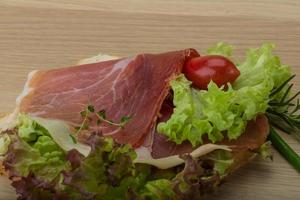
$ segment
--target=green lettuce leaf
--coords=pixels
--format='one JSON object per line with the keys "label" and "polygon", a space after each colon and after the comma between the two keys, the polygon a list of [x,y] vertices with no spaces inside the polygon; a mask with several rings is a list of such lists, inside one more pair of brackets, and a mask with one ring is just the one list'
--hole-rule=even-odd
{"label": "green lettuce leaf", "polygon": [[63,173],[63,184],[73,188],[85,199],[93,198],[96,199],[122,199],[125,195],[130,195],[127,190],[130,188],[135,191],[144,184],[144,177],[138,176],[140,175],[135,176],[135,168],[132,160],[136,157],[134,150],[127,145],[119,146],[112,143],[112,139],[108,138],[104,139],[100,137],[96,136],[91,139],[92,150],[90,154],[79,163],[79,166],[71,171]]}
{"label": "green lettuce leaf", "polygon": [[4,156],[7,152],[10,144],[11,142],[11,140],[8,134],[2,134],[0,138],[0,156]]}
{"label": "green lettuce leaf", "polygon": [[7,159],[5,161],[4,165],[8,168],[10,172],[13,172],[14,176],[26,176],[32,171],[34,171],[37,177],[42,178],[47,180],[51,180],[57,176],[64,169],[68,168],[68,164],[64,158],[64,152],[60,151],[60,149],[55,149],[55,144],[46,136],[40,136],[37,142],[33,147],[28,144],[22,140],[15,138],[13,142],[10,146],[10,148]]}
{"label": "green lettuce leaf", "polygon": [[[209,83],[207,91],[194,89],[191,86],[191,82],[186,79],[183,74],[179,76],[171,82],[171,87],[174,93],[174,97],[173,101],[175,108],[173,113],[168,121],[159,123],[157,127],[158,132],[167,136],[170,140],[180,144],[184,141],[188,141],[194,146],[201,144],[203,135],[207,134],[210,141],[214,142],[221,141],[226,133],[228,139],[237,139],[244,131],[248,121],[254,119],[258,114],[265,113],[269,106],[269,101],[274,98],[280,98],[286,90],[272,98],[270,95],[273,89],[279,86],[290,77],[290,70],[288,66],[281,64],[279,58],[271,53],[275,45],[265,44],[260,47],[262,48],[248,50],[246,61],[238,66],[241,74],[233,85],[228,84],[228,88],[226,91],[222,88],[218,88],[216,84],[212,82]],[[217,54],[227,56],[231,56],[232,52],[232,47],[223,43],[219,43],[214,47],[208,50],[208,54]]]}
{"label": "green lettuce leaf", "polygon": [[[17,128],[15,134],[9,134],[11,141],[8,152],[4,161],[4,166],[9,170],[12,181],[12,186],[16,189],[19,199],[73,199],[77,200],[88,199],[111,200],[137,199],[138,200],[163,200],[189,198],[190,199],[196,199],[208,190],[219,184],[221,175],[225,172],[228,162],[224,152],[213,152],[204,157],[198,159],[194,159],[188,155],[184,157],[185,164],[180,166],[165,170],[158,169],[149,165],[143,164],[136,164],[132,161],[137,157],[134,149],[129,145],[120,145],[115,143],[111,138],[106,138],[93,134],[88,141],[91,151],[86,157],[77,150],[73,149],[67,152],[61,149],[50,136],[45,128],[36,122],[25,116],[20,117],[19,130]],[[32,131],[22,131],[23,126]],[[20,131],[25,134],[19,135]],[[34,128],[30,127],[30,123]]]}
{"label": "green lettuce leaf", "polygon": [[90,147],[87,145],[78,142],[74,142],[71,136],[73,134],[68,125],[63,121],[51,119],[47,119],[38,117],[32,117],[33,120],[48,131],[49,134],[62,149],[67,152],[68,151],[74,149],[78,150],[79,152],[85,156],[87,156],[88,155],[90,151]]}
{"label": "green lettuce leaf", "polygon": [[217,43],[215,46],[214,46],[208,49],[207,51],[207,55],[219,55],[224,56],[230,58],[232,56],[233,50],[233,46],[227,44],[222,42]]}
{"label": "green lettuce leaf", "polygon": [[[186,79],[183,74],[171,82],[171,86],[174,92],[174,97],[173,101],[175,108],[171,117],[167,122],[159,123],[157,127],[158,131],[167,135],[170,139],[178,144],[182,143],[182,141],[187,140],[192,141],[190,142],[197,141],[193,139],[200,138],[201,140],[201,132],[195,132],[192,126],[192,119],[195,113],[195,107],[193,101],[193,97],[192,90],[190,86],[191,82]],[[202,122],[197,122],[198,126]],[[207,128],[211,128],[208,124]],[[190,134],[192,132],[195,134]],[[203,134],[205,133],[203,130]]]}
{"label": "green lettuce leaf", "polygon": [[272,150],[271,143],[272,142],[268,141],[266,142],[262,145],[261,146],[257,151],[258,155],[260,155],[263,159],[267,160],[268,159],[273,160]]}
{"label": "green lettuce leaf", "polygon": [[[249,49],[247,53],[246,60],[238,66],[241,74],[240,75],[233,85],[233,89],[240,89],[245,87],[253,88],[261,91],[261,94],[268,102],[270,93],[273,88],[276,88],[282,84],[286,80],[291,76],[290,67],[286,65],[281,64],[280,58],[272,54],[272,50],[276,47],[274,46],[276,45],[267,43],[256,49]],[[281,96],[285,91],[284,89],[281,94],[277,94],[276,98],[281,98]]]}
{"label": "green lettuce leaf", "polygon": [[222,150],[217,150],[213,152],[206,156],[206,159],[214,161],[214,171],[219,173],[218,174],[222,177],[225,176],[227,174],[227,170],[231,165],[233,162],[232,156],[230,152]]}
{"label": "green lettuce leaf", "polygon": [[221,141],[224,137],[222,131],[228,131],[228,138],[237,138],[245,128],[246,122],[245,124],[246,119],[241,118],[241,114],[243,114],[244,108],[241,106],[247,106],[252,104],[245,104],[241,105],[237,104],[239,99],[243,99],[243,96],[240,95],[230,87],[225,91],[212,82],[208,86],[208,91],[200,91],[192,88],[187,84],[192,84],[182,75],[171,82],[171,86],[174,92],[174,100],[173,100],[175,107],[174,111],[170,119],[166,122],[159,123],[157,127],[158,132],[166,135],[171,140],[179,144],[186,140],[188,140],[194,146],[202,143],[202,135],[207,134],[209,139],[213,142]]}
{"label": "green lettuce leaf", "polygon": [[69,165],[66,159],[66,155],[64,151],[57,145],[49,135],[46,129],[45,129],[25,115],[21,115],[19,119],[19,127],[16,135],[11,135],[11,142],[8,153],[5,160],[4,164],[9,170],[13,176],[27,176],[30,172],[34,171],[36,177],[41,178],[47,180],[51,180],[58,176],[62,170],[68,169]]}
{"label": "green lettuce leaf", "polygon": [[49,136],[49,134],[47,130],[43,127],[39,125],[36,121],[33,120],[29,117],[25,115],[21,114],[20,116],[19,114],[18,121],[19,125],[18,126],[18,134],[21,139],[25,142],[30,143],[32,142],[35,143],[39,136]]}
{"label": "green lettuce leaf", "polygon": [[176,196],[176,194],[173,189],[173,185],[171,180],[165,179],[158,179],[160,180],[149,181],[145,186],[145,188],[143,192],[142,190],[142,195],[145,199],[158,200],[171,199]]}

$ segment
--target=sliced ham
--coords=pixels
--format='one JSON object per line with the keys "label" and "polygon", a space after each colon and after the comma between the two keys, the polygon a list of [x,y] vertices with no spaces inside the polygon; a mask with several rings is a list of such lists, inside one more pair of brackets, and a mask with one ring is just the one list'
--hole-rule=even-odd
{"label": "sliced ham", "polygon": [[[247,126],[244,133],[236,140],[230,140],[226,138],[220,142],[215,143],[217,144],[222,145],[227,145],[231,150],[235,151],[254,150],[260,147],[266,140],[267,136],[269,132],[269,124],[266,116],[262,115],[258,115],[254,120],[248,122]],[[154,133],[152,146],[151,150],[151,154],[152,158],[157,159],[163,158],[171,156],[184,154],[192,152],[199,147],[193,147],[190,142],[186,141],[179,145],[174,142],[168,140],[167,136],[166,136],[155,131]],[[160,115],[157,122],[164,122],[168,120],[171,116],[173,112],[173,105],[171,99],[166,99],[163,103],[160,111]],[[206,136],[203,139],[203,145],[211,143]]]}
{"label": "sliced ham", "polygon": [[[248,122],[245,132],[236,140],[230,140],[226,138],[220,142],[217,142],[216,144],[228,146],[231,150],[236,151],[255,150],[259,148],[266,140],[267,136],[269,132],[269,126],[267,118],[263,115],[259,115],[253,120]],[[195,149],[190,143],[186,141],[179,145],[171,141],[169,141],[167,137],[159,133],[155,132],[152,146],[152,150],[151,154],[153,158],[157,159],[161,158],[180,154],[191,153]],[[211,143],[207,138],[203,138],[204,145]],[[166,119],[166,117],[163,118]]]}
{"label": "sliced ham", "polygon": [[[196,158],[207,154],[211,152],[219,149],[227,151],[231,151],[234,159],[234,164],[231,169],[235,169],[244,164],[251,158],[254,156],[254,152],[265,142],[269,131],[269,126],[267,118],[263,115],[258,115],[256,119],[248,122],[245,132],[236,140],[231,140],[225,139],[215,144],[210,143],[208,139],[204,137],[204,144],[197,147],[193,147],[189,142],[184,142],[178,146],[176,143],[169,141],[167,137],[161,134],[155,132],[153,142],[151,149],[149,148],[141,147],[136,150],[138,156],[135,162],[140,163],[146,163],[157,167],[162,169],[166,169],[183,163],[183,160],[178,156],[187,153]],[[161,117],[165,119],[165,117]]]}
{"label": "sliced ham", "polygon": [[124,129],[118,127],[103,124],[100,128],[103,134],[113,137],[119,143],[129,143],[137,147],[141,145],[145,138],[151,141],[151,134],[149,134],[155,127],[157,115],[166,96],[169,90],[169,82],[181,72],[183,66],[187,59],[199,55],[194,49],[188,49],[186,50],[157,54],[142,54],[132,57],[70,67],[43,71],[38,71],[33,74],[27,85],[29,89],[26,94],[23,94],[19,100],[19,112],[50,119],[62,120],[73,126],[80,124],[83,120],[79,113],[89,104],[94,105],[97,110],[106,110],[107,117],[112,120],[117,122],[124,116],[131,116],[132,118],[126,125]]}

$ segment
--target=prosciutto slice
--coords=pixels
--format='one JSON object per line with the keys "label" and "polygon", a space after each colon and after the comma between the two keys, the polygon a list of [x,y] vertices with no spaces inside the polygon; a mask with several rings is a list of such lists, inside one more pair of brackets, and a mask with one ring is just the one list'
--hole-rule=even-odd
{"label": "prosciutto slice", "polygon": [[124,116],[131,116],[132,119],[126,124],[124,129],[114,126],[103,124],[100,128],[103,134],[113,137],[119,143],[129,143],[136,147],[140,146],[144,142],[145,138],[151,138],[149,133],[155,128],[156,121],[158,113],[169,90],[169,82],[180,73],[185,62],[190,58],[199,55],[194,49],[186,49],[188,50],[177,51],[160,54],[142,54],[132,57],[112,60],[64,68],[34,72],[26,85],[29,88],[26,94],[23,94],[19,100],[19,112],[50,119],[62,120],[73,126],[80,124],[82,120],[80,113],[89,104],[94,105],[97,110],[106,110],[107,118],[117,122]]}
{"label": "prosciutto slice", "polygon": [[[217,142],[216,144],[228,146],[231,150],[236,151],[240,151],[255,150],[259,148],[266,140],[269,132],[269,127],[267,118],[263,115],[259,115],[256,119],[248,122],[245,132],[236,140],[230,140],[226,138],[220,142]],[[195,149],[190,143],[186,141],[179,145],[171,141],[169,141],[167,137],[161,134],[155,132],[152,146],[152,150],[151,154],[153,158],[157,159],[174,155],[178,155],[187,153],[191,153]],[[211,143],[207,138],[203,138],[204,143],[203,145]]]}
{"label": "prosciutto slice", "polygon": [[[247,126],[244,132],[238,139],[234,140],[230,140],[227,138],[215,144],[224,145],[229,146],[231,150],[236,151],[240,151],[255,150],[261,146],[266,140],[267,136],[269,132],[269,125],[266,116],[262,115],[258,115],[256,118],[248,122]],[[179,155],[192,152],[198,147],[193,147],[190,142],[186,141],[179,145],[174,142],[168,140],[166,136],[155,131],[154,133],[152,146],[151,155],[154,159],[158,159],[166,157],[175,155]],[[172,101],[169,99],[165,99],[160,111],[160,115],[158,119],[158,123],[166,121],[172,116],[173,110]],[[203,145],[211,143],[205,135],[203,138]]]}

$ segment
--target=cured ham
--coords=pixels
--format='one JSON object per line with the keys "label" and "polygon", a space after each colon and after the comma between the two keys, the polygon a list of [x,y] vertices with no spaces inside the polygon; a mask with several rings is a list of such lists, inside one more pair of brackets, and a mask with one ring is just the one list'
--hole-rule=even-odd
{"label": "cured ham", "polygon": [[132,57],[70,67],[43,71],[37,71],[31,74],[31,77],[27,84],[28,89],[27,93],[23,94],[19,100],[19,112],[50,119],[62,120],[73,126],[80,124],[82,120],[80,113],[88,104],[94,105],[97,110],[106,110],[107,117],[114,121],[118,121],[124,116],[129,116],[132,118],[126,125],[124,129],[115,126],[105,125],[105,124],[100,127],[103,134],[113,137],[119,143],[129,143],[136,147],[140,146],[144,139],[155,127],[157,115],[166,96],[169,90],[169,82],[180,73],[185,62],[190,58],[199,55],[194,49],[189,49],[185,50],[158,54],[142,54]]}
{"label": "cured ham", "polygon": [[[254,150],[260,147],[265,141],[269,132],[269,126],[267,118],[263,115],[259,115],[253,120],[248,122],[246,129],[240,137],[235,140],[229,140],[228,138],[224,138],[221,142],[217,142],[216,144],[225,145],[229,146],[233,151],[240,150],[238,151],[245,150]],[[151,151],[151,156],[156,159],[159,159],[165,157],[193,152],[197,147],[193,147],[191,143],[185,140],[182,144],[177,144],[174,142],[168,140],[167,136],[160,134],[156,131],[155,132],[153,138],[152,146]],[[160,115],[158,119],[158,123],[167,121],[171,116],[173,112],[173,108],[172,101],[166,98],[162,106],[160,111]],[[203,137],[203,145],[211,143],[207,137]]]}
{"label": "cured ham", "polygon": [[[240,151],[255,150],[261,146],[266,140],[267,136],[269,132],[269,126],[267,118],[263,115],[259,115],[256,119],[249,122],[244,133],[236,140],[230,140],[226,138],[220,142],[217,142],[216,144],[229,146],[231,150],[236,151]],[[152,157],[157,159],[174,155],[178,155],[187,153],[191,153],[194,149],[190,143],[186,141],[179,145],[173,142],[168,140],[166,136],[155,132],[152,147],[152,154],[151,152]],[[207,138],[203,138],[204,144],[208,144],[211,142]]]}

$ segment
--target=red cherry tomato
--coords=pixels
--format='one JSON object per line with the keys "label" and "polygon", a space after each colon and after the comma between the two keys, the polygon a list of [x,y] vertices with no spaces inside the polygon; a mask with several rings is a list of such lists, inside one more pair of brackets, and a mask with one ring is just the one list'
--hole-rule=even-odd
{"label": "red cherry tomato", "polygon": [[194,83],[192,84],[201,89],[207,89],[208,84],[212,79],[220,88],[223,84],[226,86],[228,82],[233,83],[237,79],[240,74],[239,70],[236,67],[230,60],[223,56],[217,55],[207,55],[209,56],[196,57],[189,60],[185,65],[183,70],[187,78]]}

